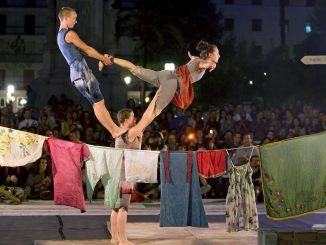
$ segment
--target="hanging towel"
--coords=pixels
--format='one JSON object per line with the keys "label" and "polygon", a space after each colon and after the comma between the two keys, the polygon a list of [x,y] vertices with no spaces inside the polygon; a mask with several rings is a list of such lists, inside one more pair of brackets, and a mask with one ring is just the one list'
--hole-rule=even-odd
{"label": "hanging towel", "polygon": [[197,151],[196,154],[197,164],[198,170],[198,174],[203,177],[207,178],[211,178],[218,177],[226,173],[226,165],[224,149],[219,151]]}
{"label": "hanging towel", "polygon": [[46,140],[45,148],[51,155],[52,165],[52,169],[54,188],[54,203],[57,205],[65,205],[77,208],[84,212],[86,211],[85,206],[83,190],[82,183],[82,170],[81,172],[82,163],[81,162],[87,159],[90,154],[89,150],[85,144],[75,143],[54,138],[50,138]]}
{"label": "hanging towel", "polygon": [[134,150],[130,150],[124,149],[125,165],[125,174],[127,182],[150,183],[157,183],[157,172],[159,151],[154,151]]}
{"label": "hanging towel", "polygon": [[12,129],[3,127],[0,126],[0,166],[5,166],[14,167],[26,165],[28,163],[34,162],[40,158],[42,154],[43,145],[46,138],[45,136],[38,135],[30,133]]}
{"label": "hanging towel", "polygon": [[85,168],[87,177],[86,180],[86,184],[87,194],[88,200],[91,200],[97,182],[101,179],[104,187],[105,192],[104,199],[104,204],[109,208],[117,208],[120,206],[119,189],[120,176],[121,172],[121,167],[123,155],[123,149],[118,149],[112,148],[99,146],[87,145],[90,151],[90,155],[89,159],[85,163]]}
{"label": "hanging towel", "polygon": [[195,160],[195,153],[191,151],[189,152],[172,152],[162,151],[160,155],[161,163],[160,167],[161,177],[161,192],[160,215],[160,227],[181,227],[185,226],[208,227],[208,223],[206,217],[201,196],[197,166]]}
{"label": "hanging towel", "polygon": [[279,220],[291,218],[318,210],[326,207],[326,132],[292,139],[269,144],[260,147],[261,161],[262,183],[266,213],[269,218]]}

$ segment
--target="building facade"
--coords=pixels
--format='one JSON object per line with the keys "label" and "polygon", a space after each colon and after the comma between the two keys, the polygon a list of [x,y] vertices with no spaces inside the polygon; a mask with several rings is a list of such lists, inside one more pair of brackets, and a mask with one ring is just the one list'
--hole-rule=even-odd
{"label": "building facade", "polygon": [[309,19],[314,9],[316,0],[282,0],[285,8],[281,8],[280,0],[213,0],[217,7],[217,10],[222,11],[225,30],[224,38],[233,37],[239,42],[246,42],[248,46],[252,46],[256,53],[266,54],[274,48],[279,46],[282,42],[281,25],[282,18],[284,22],[284,44],[288,46],[292,52],[294,46],[302,42],[308,36],[312,29]]}
{"label": "building facade", "polygon": [[[61,7],[68,6],[75,8],[78,15],[76,31],[84,42],[102,52],[117,53],[115,38],[115,11],[111,6],[114,0],[72,0],[68,1],[62,0],[0,0],[0,93],[1,107],[5,106],[6,98],[3,97],[9,84],[13,85],[16,91],[26,91],[18,97],[29,97],[27,103],[38,108],[44,106],[52,95],[58,96],[63,93],[72,98],[76,102],[88,107],[88,103],[70,83],[69,68],[58,48],[56,42],[56,36],[59,25],[57,15]],[[100,74],[97,70],[97,62],[93,59],[86,58],[89,65],[100,82],[102,92],[111,109],[124,107],[127,96],[126,84],[122,82],[120,72],[116,69],[107,69]],[[15,103],[13,108],[17,109]]]}

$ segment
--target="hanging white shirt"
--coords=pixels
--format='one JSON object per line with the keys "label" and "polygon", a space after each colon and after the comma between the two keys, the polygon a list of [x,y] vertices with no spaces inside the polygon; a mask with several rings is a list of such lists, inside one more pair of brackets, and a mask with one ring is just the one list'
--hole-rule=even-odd
{"label": "hanging white shirt", "polygon": [[133,150],[124,149],[125,165],[125,174],[127,182],[150,183],[157,183],[157,179],[158,157],[160,152],[158,151]]}
{"label": "hanging white shirt", "polygon": [[5,166],[14,167],[26,165],[28,163],[34,162],[40,158],[42,154],[43,145],[46,138],[45,136],[30,133],[0,126],[0,166]]}

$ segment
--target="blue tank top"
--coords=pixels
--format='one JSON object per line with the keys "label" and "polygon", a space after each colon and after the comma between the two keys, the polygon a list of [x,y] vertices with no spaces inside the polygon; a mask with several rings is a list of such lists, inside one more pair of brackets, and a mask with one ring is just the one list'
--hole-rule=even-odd
{"label": "blue tank top", "polygon": [[70,29],[60,29],[57,35],[57,43],[61,52],[69,65],[70,66],[73,62],[78,61],[82,61],[83,59],[83,57],[81,53],[78,48],[73,45],[72,43],[68,43],[65,41],[65,37],[69,30]]}

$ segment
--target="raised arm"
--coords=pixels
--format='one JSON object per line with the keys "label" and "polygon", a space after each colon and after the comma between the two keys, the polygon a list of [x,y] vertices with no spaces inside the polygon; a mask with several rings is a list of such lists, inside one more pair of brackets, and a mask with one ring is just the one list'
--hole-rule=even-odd
{"label": "raised arm", "polygon": [[65,39],[68,43],[72,43],[77,47],[80,49],[89,56],[98,60],[102,62],[106,65],[112,64],[109,58],[101,54],[96,50],[88,45],[80,39],[76,32],[72,31],[68,31],[66,36]]}
{"label": "raised arm", "polygon": [[128,135],[129,140],[132,141],[139,135],[141,134],[151,121],[154,111],[156,102],[160,94],[161,88],[161,86],[156,92],[156,93],[146,110],[143,115],[140,121],[133,127],[129,130]]}

